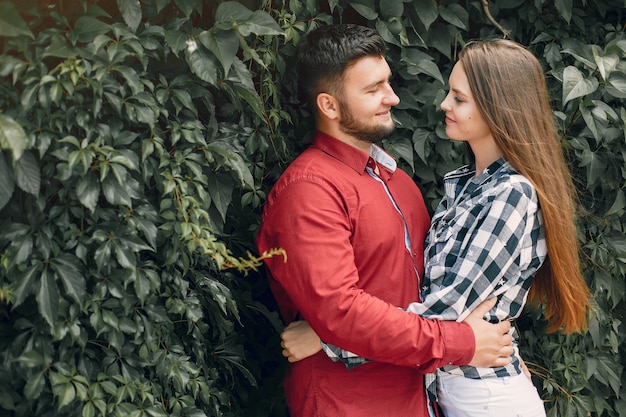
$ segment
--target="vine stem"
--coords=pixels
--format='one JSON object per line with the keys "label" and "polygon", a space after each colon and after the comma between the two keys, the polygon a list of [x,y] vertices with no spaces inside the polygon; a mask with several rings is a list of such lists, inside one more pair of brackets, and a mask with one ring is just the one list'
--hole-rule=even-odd
{"label": "vine stem", "polygon": [[505,39],[510,35],[511,31],[511,30],[506,29],[502,26],[494,19],[489,10],[488,4],[488,0],[482,0],[482,3],[483,9],[486,15],[490,22],[502,32]]}

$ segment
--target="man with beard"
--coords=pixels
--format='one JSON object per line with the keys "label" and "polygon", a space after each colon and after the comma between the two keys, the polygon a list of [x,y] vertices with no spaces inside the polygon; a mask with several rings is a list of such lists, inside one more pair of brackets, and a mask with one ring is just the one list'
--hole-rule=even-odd
{"label": "man with beard", "polygon": [[512,349],[508,322],[490,324],[481,319],[494,303],[481,304],[463,323],[428,320],[401,310],[417,299],[423,268],[423,241],[429,226],[429,217],[421,193],[410,177],[396,166],[396,161],[375,143],[393,133],[394,125],[390,110],[400,102],[389,83],[391,71],[384,57],[385,43],[373,29],[355,25],[335,25],[317,28],[302,39],[298,49],[299,84],[304,88],[316,117],[316,131],[311,145],[286,170],[270,192],[263,213],[263,223],[256,238],[260,253],[276,248],[284,248],[287,258],[275,257],[266,260],[271,287],[285,323],[305,319],[325,342],[340,346],[373,361],[348,371],[343,363],[330,361],[323,352],[297,362],[292,357],[284,382],[286,397],[292,417],[427,416],[422,375],[444,365],[502,366],[509,362]]}

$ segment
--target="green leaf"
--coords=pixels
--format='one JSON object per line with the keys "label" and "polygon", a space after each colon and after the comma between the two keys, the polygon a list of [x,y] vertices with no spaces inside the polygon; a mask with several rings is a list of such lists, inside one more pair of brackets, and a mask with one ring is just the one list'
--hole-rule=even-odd
{"label": "green leaf", "polygon": [[72,383],[66,383],[61,390],[60,394],[58,396],[58,401],[59,401],[57,409],[59,411],[64,407],[68,405],[73,402],[76,396],[76,389]]}
{"label": "green leaf", "polygon": [[30,377],[29,377],[27,382],[24,388],[24,396],[29,400],[33,400],[37,399],[40,395],[45,385],[45,371],[41,371]]}
{"label": "green leaf", "polygon": [[571,20],[572,16],[573,0],[555,0],[554,4],[561,17],[569,24]]}
{"label": "green leaf", "polygon": [[626,98],[626,73],[617,71],[611,73],[608,79],[609,86],[607,86],[607,92],[613,96],[622,99]]}
{"label": "green leaf", "polygon": [[67,294],[79,305],[82,305],[84,300],[86,284],[84,274],[81,267],[80,261],[76,258],[67,254],[61,253],[51,261],[51,267],[56,273],[63,284]]}
{"label": "green leaf", "polygon": [[141,23],[142,15],[141,5],[139,0],[117,0],[118,9],[119,9],[125,22],[131,30],[132,32],[136,31],[140,23]]}
{"label": "green leaf", "polygon": [[213,203],[222,217],[222,219],[226,219],[226,213],[232,199],[233,185],[222,179],[220,180],[217,175],[208,176],[207,187]]}
{"label": "green leaf", "polygon": [[188,34],[179,30],[169,30],[165,32],[165,40],[167,45],[171,48],[173,53],[176,54],[188,46],[188,42],[193,42],[193,38]]}
{"label": "green leaf", "polygon": [[113,205],[124,205],[132,208],[132,201],[127,191],[124,186],[114,179],[114,176],[109,175],[101,181],[101,185],[103,194],[108,202]]}
{"label": "green leaf", "polygon": [[436,0],[421,0],[421,1],[413,3],[417,16],[424,26],[427,31],[429,29],[431,24],[434,23],[439,15],[439,13]]}
{"label": "green leaf", "polygon": [[78,41],[86,43],[94,41],[97,36],[107,34],[112,28],[107,24],[93,17],[87,16],[80,16],[76,21],[72,34]]}
{"label": "green leaf", "polygon": [[402,158],[408,163],[412,170],[414,170],[413,148],[412,144],[408,139],[404,138],[399,138],[392,141],[388,141],[386,147],[391,154],[398,158]]}
{"label": "green leaf", "polygon": [[225,74],[227,75],[239,49],[239,39],[234,31],[221,31],[214,35],[211,31],[203,31],[198,38],[201,43],[215,55],[222,65]]}
{"label": "green leaf", "polygon": [[51,35],[51,40],[49,45],[47,45],[43,53],[43,57],[53,57],[66,58],[73,57],[79,54],[79,49],[68,44],[67,38],[58,34]]}
{"label": "green leaf", "polygon": [[36,283],[40,267],[36,265],[30,267],[20,275],[16,282],[19,284],[15,287],[14,292],[15,300],[12,307],[14,308],[22,304],[26,297],[33,293],[36,286],[35,283]]}
{"label": "green leaf", "polygon": [[126,66],[117,66],[112,68],[116,71],[119,72],[126,81],[130,87],[133,95],[141,93],[145,89],[137,73],[133,68]]}
{"label": "green leaf", "polygon": [[149,294],[151,289],[150,282],[146,275],[141,272],[137,273],[134,282],[134,286],[135,292],[141,303],[143,305]]}
{"label": "green leaf", "polygon": [[349,4],[362,16],[368,20],[374,20],[378,18],[378,14],[375,10],[375,5],[373,0],[348,0]]}
{"label": "green leaf", "polygon": [[96,209],[100,193],[100,186],[96,174],[90,170],[78,180],[76,187],[76,193],[80,202],[93,213]]}
{"label": "green leaf", "polygon": [[384,0],[384,7],[381,3],[381,13],[384,19],[388,19],[396,17],[402,17],[404,12],[404,0]]}
{"label": "green leaf", "polygon": [[32,368],[43,368],[46,363],[44,357],[38,352],[33,350],[29,350],[18,357],[17,361],[26,366]]}
{"label": "green leaf", "polygon": [[11,246],[13,248],[17,248],[14,257],[14,261],[16,264],[20,264],[26,261],[31,257],[32,253],[33,243],[33,239],[31,235],[27,235],[15,240],[14,240]]}
{"label": "green leaf", "polygon": [[583,75],[576,67],[569,66],[564,69],[563,76],[563,105],[571,100],[588,95],[596,91],[599,85],[598,81],[594,76],[589,79],[585,79]]}
{"label": "green leaf", "polygon": [[119,330],[119,321],[117,315],[112,311],[103,308],[102,313],[102,318],[104,323],[108,325],[112,328],[116,330]]}
{"label": "green leaf", "polygon": [[35,37],[26,23],[20,15],[12,2],[2,1],[4,2],[0,2],[0,37],[15,37],[23,35],[29,36],[31,39],[35,39]]}
{"label": "green leaf", "polygon": [[215,13],[215,20],[216,24],[230,22],[231,20],[238,21],[243,21],[247,19],[253,12],[238,2],[232,1],[227,1],[220,4],[217,9]]}
{"label": "green leaf", "polygon": [[11,117],[0,113],[0,149],[6,149],[12,151],[14,161],[18,160],[24,151],[28,146],[29,142],[28,138],[21,125],[18,123]]}
{"label": "green leaf", "polygon": [[122,267],[130,269],[136,269],[136,260],[134,254],[130,251],[129,251],[127,247],[121,245],[114,242],[113,247],[117,260]]}
{"label": "green leaf", "polygon": [[13,175],[7,163],[3,152],[0,151],[0,209],[4,207],[10,200],[14,190],[15,184],[13,179]]}
{"label": "green leaf", "polygon": [[186,50],[186,58],[192,72],[202,80],[211,84],[215,84],[217,81],[217,67],[214,56],[209,54],[205,49],[198,47],[194,39],[193,43],[189,44]]}
{"label": "green leaf", "polygon": [[33,195],[39,195],[41,181],[39,167],[38,163],[33,154],[29,151],[25,151],[20,159],[17,160],[15,166],[15,180],[18,187],[27,192]]}
{"label": "green leaf", "polygon": [[267,12],[260,10],[256,10],[251,15],[247,21],[239,24],[238,31],[245,37],[251,34],[255,34],[260,36],[265,35],[282,35],[283,31],[274,20]]}
{"label": "green leaf", "polygon": [[439,6],[439,12],[440,16],[447,22],[456,27],[462,29],[467,29],[469,21],[469,15],[466,9],[462,6],[458,4],[451,4],[448,6]]}
{"label": "green leaf", "polygon": [[595,62],[603,80],[606,81],[616,68],[619,62],[619,57],[614,54],[603,56],[600,55],[598,50],[594,47],[594,56]]}
{"label": "green leaf", "polygon": [[45,268],[42,272],[40,286],[37,295],[37,300],[39,312],[46,322],[54,329],[54,324],[58,315],[59,295],[58,288],[52,274],[51,275]]}
{"label": "green leaf", "polygon": [[426,146],[430,137],[432,134],[429,130],[419,128],[414,131],[412,138],[414,150],[423,162],[428,163],[426,153]]}
{"label": "green leaf", "polygon": [[95,417],[95,408],[93,402],[89,402],[85,403],[82,409],[81,416],[82,417]]}
{"label": "green leaf", "polygon": [[611,216],[609,215],[619,214],[623,213],[626,206],[626,198],[623,191],[621,189],[617,191],[613,204],[605,214],[605,216]]}

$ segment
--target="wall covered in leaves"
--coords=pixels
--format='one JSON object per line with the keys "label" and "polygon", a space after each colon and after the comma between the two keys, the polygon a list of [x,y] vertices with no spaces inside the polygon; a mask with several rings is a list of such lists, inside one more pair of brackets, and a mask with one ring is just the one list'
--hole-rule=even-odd
{"label": "wall covered in leaves", "polygon": [[588,333],[574,336],[545,335],[541,312],[529,309],[518,322],[523,353],[550,416],[626,416],[624,325],[626,254],[626,107],[626,3],[622,0],[467,0],[333,0],[249,1],[183,0],[0,0],[0,416],[287,416],[280,385],[284,365],[278,346],[279,320],[252,242],[266,193],[285,167],[306,145],[313,118],[298,96],[293,63],[294,47],[305,32],[330,22],[353,22],[376,27],[387,42],[393,85],[402,101],[394,113],[399,129],[384,145],[421,187],[431,209],[441,196],[441,175],[465,162],[462,149],[445,138],[439,104],[446,93],[446,81],[459,49],[471,39],[505,35],[528,46],[544,65],[563,146],[579,189],[581,260],[596,302]]}

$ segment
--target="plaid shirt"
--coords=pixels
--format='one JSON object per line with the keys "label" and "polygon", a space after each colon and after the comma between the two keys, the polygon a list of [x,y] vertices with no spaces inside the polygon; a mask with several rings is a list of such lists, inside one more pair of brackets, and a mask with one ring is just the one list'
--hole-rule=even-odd
{"label": "plaid shirt", "polygon": [[[471,311],[483,301],[496,296],[500,299],[494,308],[485,318],[492,322],[511,320],[519,316],[525,303],[533,277],[547,255],[542,219],[535,190],[526,178],[518,174],[510,164],[501,158],[475,177],[475,170],[467,165],[444,176],[445,193],[433,217],[425,248],[425,275],[421,291],[421,302],[409,304],[407,311],[434,319],[463,321]],[[478,368],[467,366],[444,366],[440,371],[463,375],[475,379],[516,375],[521,372],[515,332],[513,327],[514,350],[512,363],[504,367]],[[340,360],[350,368],[369,361],[335,346],[323,344],[324,350],[332,360]]]}

